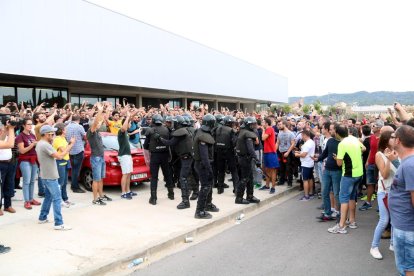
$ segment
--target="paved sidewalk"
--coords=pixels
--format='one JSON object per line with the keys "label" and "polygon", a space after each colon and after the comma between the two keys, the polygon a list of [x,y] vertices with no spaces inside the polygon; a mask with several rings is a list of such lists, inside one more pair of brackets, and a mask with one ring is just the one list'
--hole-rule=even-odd
{"label": "paved sidewalk", "polygon": [[175,188],[175,200],[171,201],[167,197],[167,190],[163,187],[159,189],[157,206],[148,205],[149,193],[149,182],[133,188],[139,195],[130,201],[120,199],[119,187],[113,187],[105,188],[105,192],[115,200],[104,206],[95,206],[91,204],[92,197],[91,193],[79,194],[74,194],[68,189],[70,200],[77,204],[69,208],[62,208],[64,222],[74,228],[70,231],[59,231],[53,230],[53,210],[49,215],[50,223],[41,225],[37,223],[40,207],[34,205],[32,210],[24,210],[21,190],[17,190],[13,206],[18,212],[14,214],[5,213],[0,219],[0,243],[12,247],[12,252],[0,256],[1,270],[5,275],[64,275],[99,274],[105,272],[114,266],[123,264],[145,252],[147,254],[155,253],[171,242],[183,241],[182,236],[189,232],[200,231],[204,228],[213,227],[222,220],[234,219],[242,211],[247,212],[258,207],[263,207],[277,197],[286,192],[286,186],[276,187],[277,194],[271,195],[266,191],[255,190],[255,195],[263,201],[258,205],[235,205],[231,187],[220,196],[214,188],[213,201],[220,209],[220,213],[213,213],[213,220],[194,220],[196,202],[191,200],[191,209],[177,210],[176,206],[181,200],[181,191]]}

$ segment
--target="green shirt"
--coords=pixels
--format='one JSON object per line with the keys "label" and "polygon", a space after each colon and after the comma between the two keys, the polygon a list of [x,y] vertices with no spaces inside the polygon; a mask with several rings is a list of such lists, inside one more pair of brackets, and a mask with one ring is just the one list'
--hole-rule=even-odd
{"label": "green shirt", "polygon": [[118,156],[129,155],[131,155],[130,145],[129,142],[129,138],[127,132],[128,131],[123,132],[120,130],[117,135],[118,138],[119,148]]}
{"label": "green shirt", "polygon": [[339,143],[338,148],[337,159],[343,160],[342,171],[343,169],[343,176],[350,177],[359,177],[363,175],[363,168],[362,155],[361,144],[358,139],[353,136],[348,136]]}

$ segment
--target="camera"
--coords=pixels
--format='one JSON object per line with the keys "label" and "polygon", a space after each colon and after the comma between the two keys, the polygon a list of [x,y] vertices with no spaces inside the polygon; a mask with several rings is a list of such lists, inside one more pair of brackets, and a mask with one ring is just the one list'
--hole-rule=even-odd
{"label": "camera", "polygon": [[14,120],[11,120],[11,116],[15,116],[14,115],[6,114],[0,114],[0,121],[3,125],[7,125],[7,122],[9,122],[11,126],[19,127],[23,125],[23,121],[24,119],[17,116],[16,115]]}

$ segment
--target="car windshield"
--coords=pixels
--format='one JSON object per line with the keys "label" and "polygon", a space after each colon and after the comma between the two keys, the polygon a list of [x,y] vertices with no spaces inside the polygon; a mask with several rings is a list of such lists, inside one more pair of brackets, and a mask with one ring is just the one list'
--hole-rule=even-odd
{"label": "car windshield", "polygon": [[[119,151],[119,146],[117,138],[117,136],[104,136],[102,137],[103,145],[105,150],[114,150]],[[130,143],[130,146],[131,150],[134,149],[138,148],[136,147]]]}

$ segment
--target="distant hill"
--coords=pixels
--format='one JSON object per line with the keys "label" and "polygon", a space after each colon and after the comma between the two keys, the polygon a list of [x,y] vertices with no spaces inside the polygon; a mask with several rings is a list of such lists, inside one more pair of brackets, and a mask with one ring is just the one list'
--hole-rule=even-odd
{"label": "distant hill", "polygon": [[[414,91],[406,92],[385,92],[387,91],[369,92],[362,91],[348,94],[343,94],[331,93],[327,95],[319,96],[310,96],[304,97],[304,104],[312,104],[318,100],[324,105],[331,105],[340,102],[344,102],[349,105],[356,104],[359,106],[380,105],[390,105],[394,103],[394,102],[398,102],[404,105],[414,105]],[[293,103],[297,101],[303,97],[289,97],[289,103]]]}

